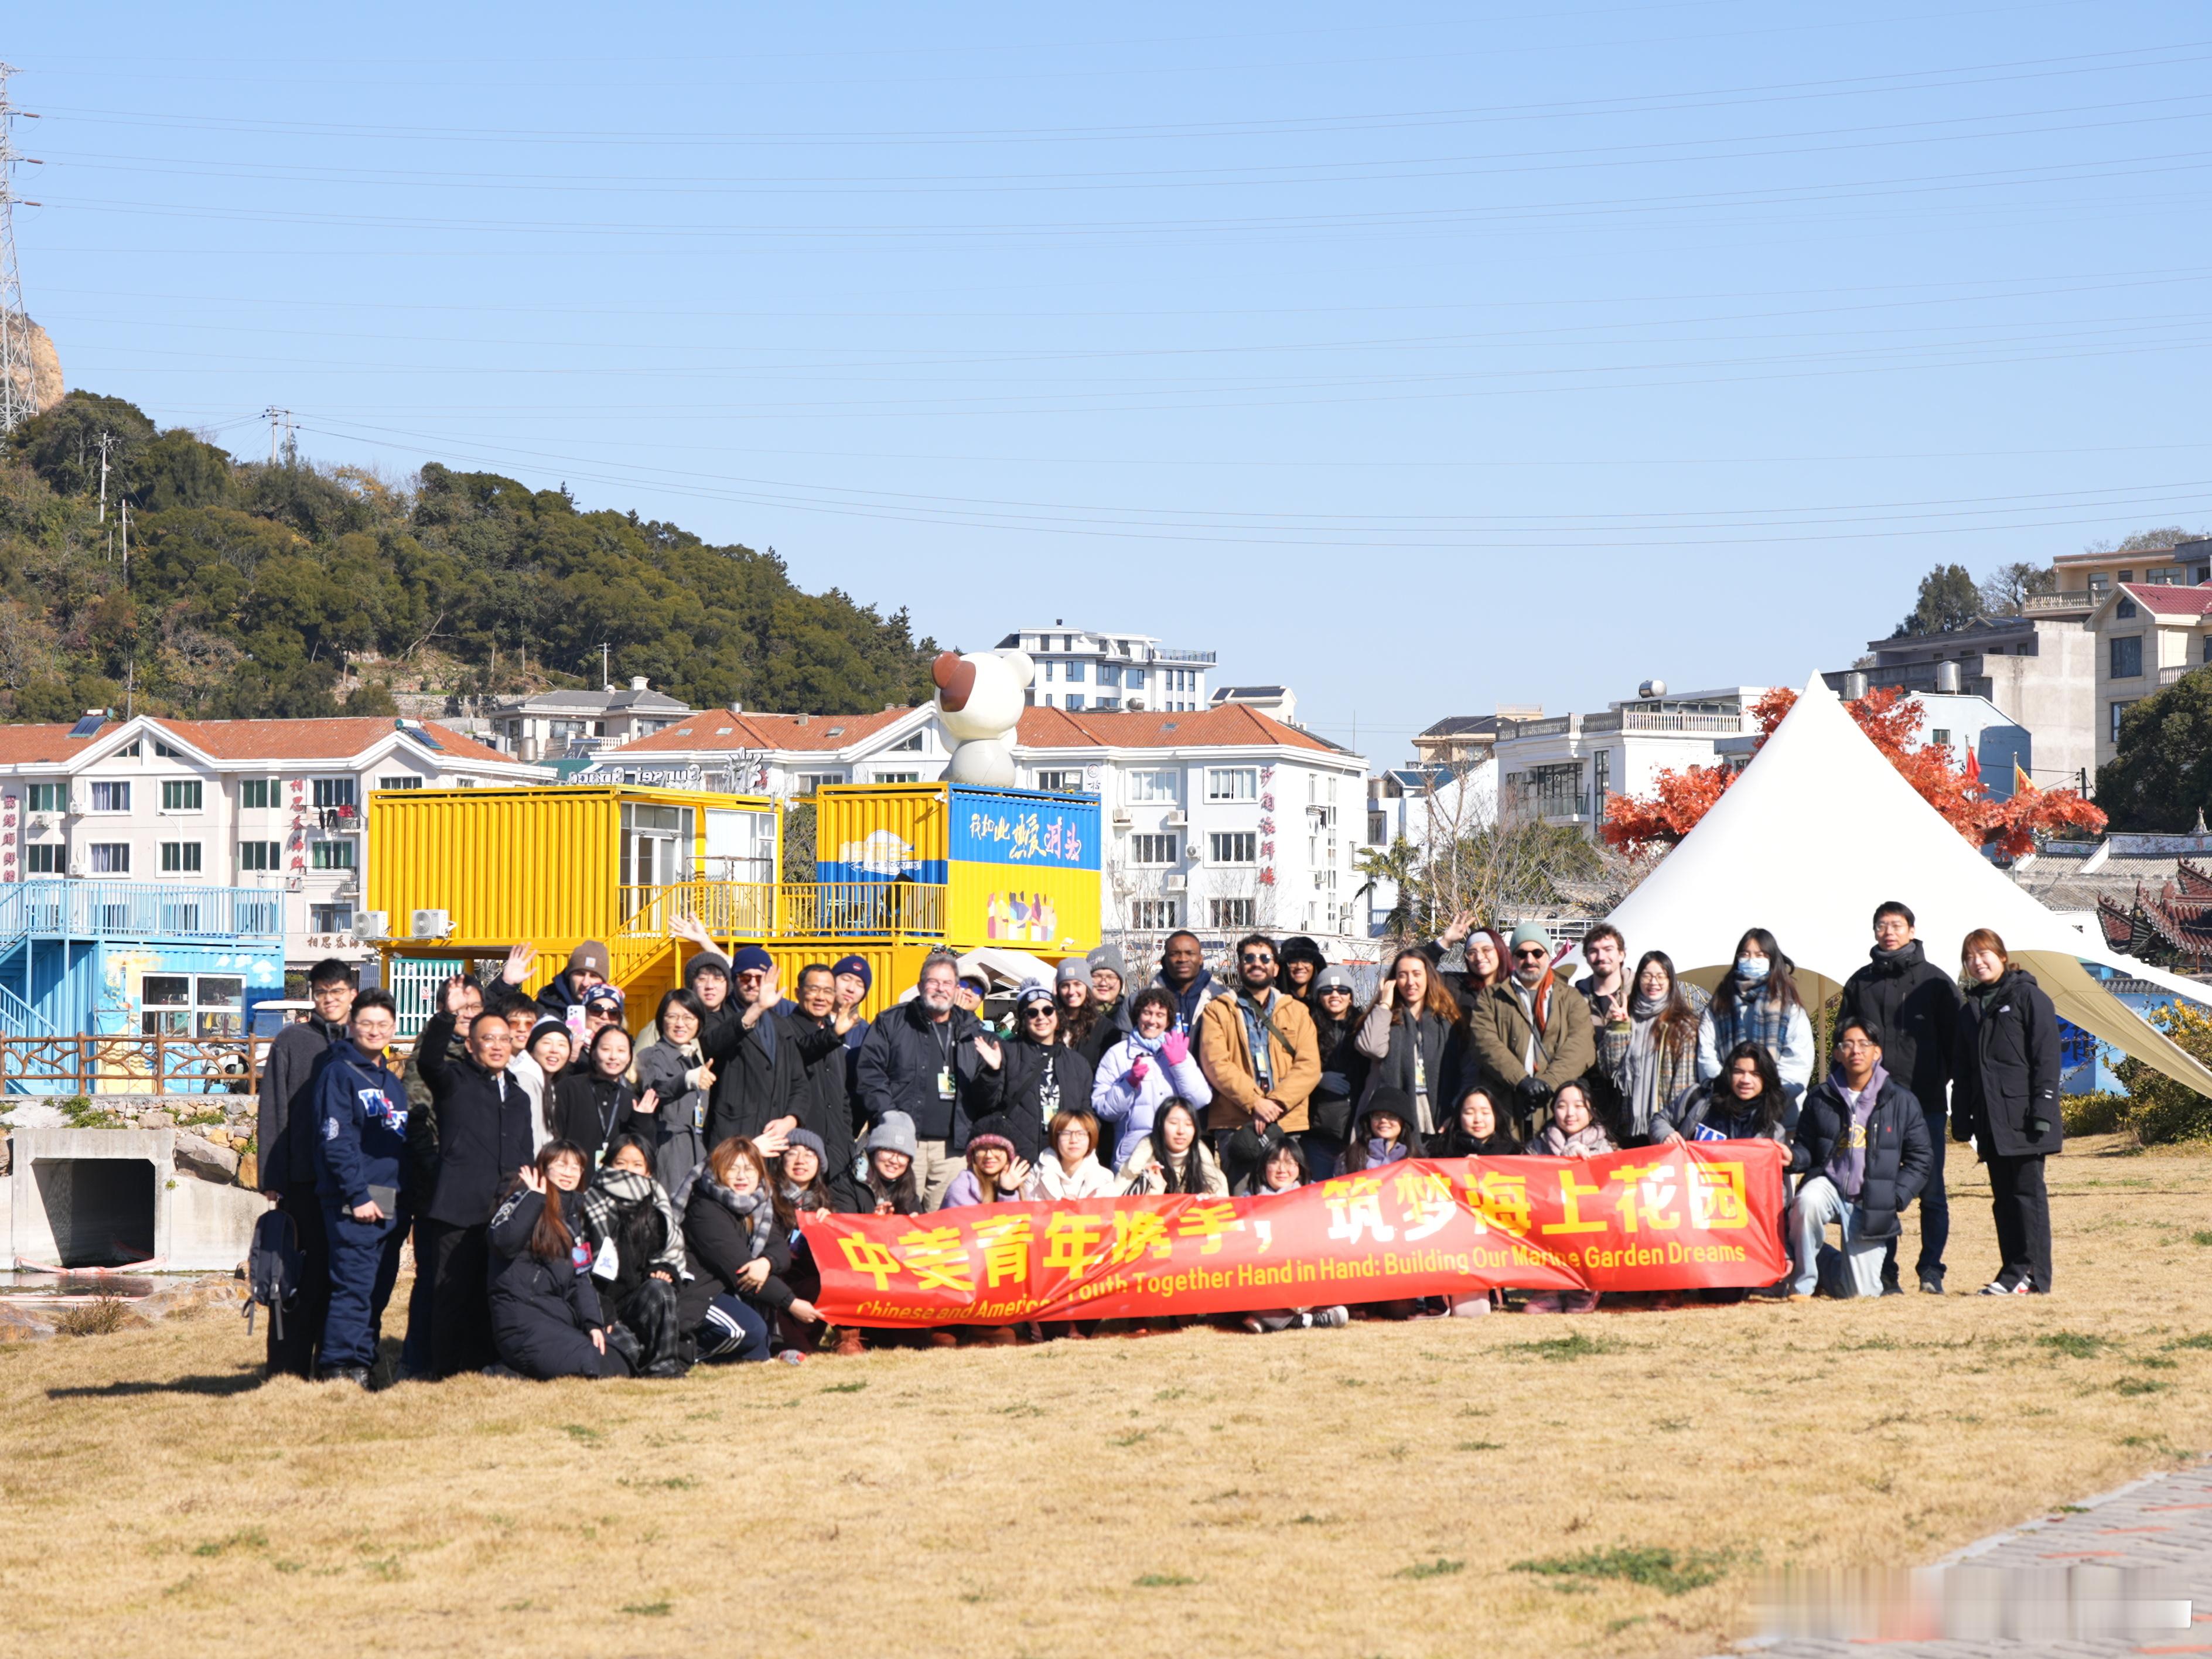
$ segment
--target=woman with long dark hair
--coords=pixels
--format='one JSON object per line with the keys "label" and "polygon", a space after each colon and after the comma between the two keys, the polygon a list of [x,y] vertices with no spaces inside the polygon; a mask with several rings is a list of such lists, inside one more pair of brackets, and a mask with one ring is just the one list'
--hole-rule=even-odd
{"label": "woman with long dark hair", "polygon": [[654,1176],[672,1195],[705,1158],[708,1115],[716,1073],[703,1048],[701,1036],[709,1014],[706,1005],[690,990],[673,989],[662,995],[656,1014],[657,1041],[635,1052],[633,1082],[638,1096],[614,1125],[615,1135],[636,1134],[652,1145]]}
{"label": "woman with long dark hair", "polygon": [[1378,1088],[1400,1090],[1411,1103],[1414,1117],[1404,1126],[1407,1139],[1418,1146],[1437,1130],[1449,1109],[1457,1094],[1453,1074],[1460,1069],[1459,1005],[1423,951],[1410,949],[1399,951],[1361,1024],[1357,1042],[1358,1051],[1371,1061],[1364,1093],[1370,1098]]}
{"label": "woman with long dark hair", "polygon": [[714,1362],[761,1360],[770,1357],[770,1334],[780,1314],[811,1326],[820,1319],[811,1303],[799,1297],[787,1279],[793,1267],[790,1239],[797,1223],[769,1176],[767,1161],[751,1139],[732,1136],[717,1144],[696,1171],[681,1204],[689,1279],[679,1297],[683,1327],[696,1332],[700,1359]]}
{"label": "woman with long dark hair", "polygon": [[1760,1043],[1745,1041],[1729,1050],[1721,1075],[1694,1086],[1665,1115],[1654,1120],[1651,1138],[1656,1144],[1686,1140],[1771,1139],[1788,1147],[1798,1118],[1799,1106],[1782,1085],[1771,1054]]}
{"label": "woman with long dark hair", "polygon": [[1618,1121],[1609,1127],[1618,1145],[1639,1146],[1665,1138],[1668,1113],[1698,1081],[1698,1058],[1702,992],[1694,1004],[1667,953],[1654,950],[1641,957],[1631,981],[1626,1029],[1613,1024],[1596,1026],[1598,1067],[1610,1079],[1618,1105]]}
{"label": "woman with long dark hair", "polygon": [[1740,939],[1732,963],[1700,1022],[1697,1071],[1700,1080],[1719,1076],[1723,1057],[1741,1042],[1759,1042],[1772,1057],[1782,1085],[1793,1100],[1801,1098],[1812,1077],[1815,1049],[1811,1024],[1794,981],[1793,965],[1768,930],[1753,927]]}
{"label": "woman with long dark hair", "polygon": [[1357,1048],[1361,1022],[1354,1006],[1355,987],[1349,971],[1339,964],[1322,967],[1309,989],[1308,1007],[1314,1026],[1322,1075],[1308,1101],[1309,1127],[1301,1142],[1310,1180],[1327,1179],[1338,1169],[1352,1132],[1355,1103],[1364,1095],[1370,1061]]}
{"label": "woman with long dark hair", "polygon": [[2055,1006],[2030,973],[2012,964],[2002,938],[1986,927],[1967,933],[1962,946],[1962,995],[1954,1050],[1952,1133],[1956,1140],[1973,1139],[1990,1175],[2001,1267],[1983,1294],[2047,1294],[2052,1286],[2051,1244],[2044,1160],[2063,1146],[2059,1091],[2060,1046]]}
{"label": "woman with long dark hair", "polygon": [[630,1376],[641,1353],[635,1335],[623,1326],[610,1331],[590,1276],[591,1250],[579,1248],[577,1231],[586,1164],[581,1150],[571,1143],[552,1139],[542,1148],[491,1218],[487,1235],[491,1266],[489,1300],[493,1338],[501,1362],[522,1376],[543,1381],[568,1376],[599,1377]]}
{"label": "woman with long dark hair", "polygon": [[1153,1122],[1149,1134],[1120,1171],[1125,1194],[1197,1194],[1226,1197],[1230,1188],[1212,1153],[1204,1143],[1194,1111],[1188,1103],[1177,1097],[1167,1102]]}
{"label": "woman with long dark hair", "polygon": [[631,1037],[621,1024],[605,1024],[592,1035],[580,1060],[572,1063],[553,1085],[552,1130],[555,1138],[570,1141],[583,1151],[588,1163],[597,1163],[602,1150],[616,1139],[616,1125],[629,1115],[638,1098],[627,1080],[633,1060]]}
{"label": "woman with long dark hair", "polygon": [[638,1343],[637,1368],[647,1376],[679,1376],[689,1367],[689,1354],[678,1324],[677,1284],[685,1268],[683,1237],[670,1196],[651,1176],[651,1147],[640,1138],[625,1135],[607,1149],[606,1160],[582,1191],[575,1233],[591,1254],[591,1279],[607,1322],[626,1327]]}

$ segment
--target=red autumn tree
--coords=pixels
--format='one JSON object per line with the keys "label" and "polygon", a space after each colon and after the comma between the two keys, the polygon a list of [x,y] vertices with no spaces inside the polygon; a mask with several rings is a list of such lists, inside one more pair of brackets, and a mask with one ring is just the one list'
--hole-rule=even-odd
{"label": "red autumn tree", "polygon": [[[1919,742],[1923,710],[1895,688],[1881,688],[1844,705],[1861,729],[1914,788],[1976,848],[1993,845],[2002,855],[2016,858],[2033,850],[2035,836],[2069,827],[2099,834],[2106,827],[2106,815],[2073,791],[2024,789],[2004,801],[1990,799],[1980,782],[1953,763],[1948,748]],[[1632,857],[1680,842],[1725,791],[1737,774],[1718,765],[1661,771],[1649,796],[1615,796],[1608,800],[1603,834],[1610,844]],[[1776,687],[1761,698],[1752,711],[1760,727],[1754,754],[1795,704],[1796,691]]]}

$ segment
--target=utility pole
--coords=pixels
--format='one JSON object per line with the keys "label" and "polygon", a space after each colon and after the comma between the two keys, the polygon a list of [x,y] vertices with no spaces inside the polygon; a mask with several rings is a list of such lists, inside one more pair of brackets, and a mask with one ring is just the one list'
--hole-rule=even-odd
{"label": "utility pole", "polygon": [[270,422],[270,464],[272,467],[278,463],[280,450],[280,431],[283,435],[283,447],[287,457],[296,459],[296,439],[293,430],[293,411],[269,405],[264,410],[263,417]]}
{"label": "utility pole", "polygon": [[23,303],[12,223],[12,208],[20,199],[26,207],[40,204],[13,195],[12,170],[19,164],[42,165],[37,159],[23,156],[12,145],[12,124],[16,116],[38,119],[34,113],[17,110],[9,99],[8,80],[17,70],[0,61],[0,436],[9,433],[38,412],[30,322]]}
{"label": "utility pole", "polygon": [[611,644],[603,641],[600,647],[603,662],[603,690],[611,692],[613,689],[611,684],[610,663],[611,656]]}
{"label": "utility pole", "polygon": [[118,503],[121,529],[121,564],[123,578],[126,587],[128,584],[129,555],[128,530],[128,496],[121,498]]}
{"label": "utility pole", "polygon": [[104,430],[98,434],[97,440],[100,454],[100,494],[99,523],[105,524],[105,499],[110,465],[109,459],[110,447],[112,441],[112,434]]}

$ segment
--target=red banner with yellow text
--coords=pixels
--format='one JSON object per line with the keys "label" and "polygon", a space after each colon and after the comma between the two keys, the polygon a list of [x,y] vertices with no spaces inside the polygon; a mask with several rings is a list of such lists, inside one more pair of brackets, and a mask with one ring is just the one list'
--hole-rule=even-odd
{"label": "red banner with yellow text", "polygon": [[1202,1315],[1375,1302],[1492,1289],[1642,1291],[1768,1285],[1787,1269],[1779,1227],[1786,1153],[1772,1141],[1711,1141],[1613,1153],[1585,1160],[1527,1157],[1409,1161],[1249,1199],[1167,1196],[981,1205],[911,1217],[808,1214],[802,1225],[821,1279],[816,1305],[831,1324],[890,1327]]}

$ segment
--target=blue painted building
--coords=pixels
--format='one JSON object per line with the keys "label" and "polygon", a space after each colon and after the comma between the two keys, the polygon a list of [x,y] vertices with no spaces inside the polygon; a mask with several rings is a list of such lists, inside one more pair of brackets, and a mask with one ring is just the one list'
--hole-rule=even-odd
{"label": "blue painted building", "polygon": [[[251,1004],[283,994],[284,961],[279,892],[266,889],[58,879],[0,883],[0,1030],[13,1036],[242,1036]],[[31,1086],[11,1079],[11,1091]]]}

